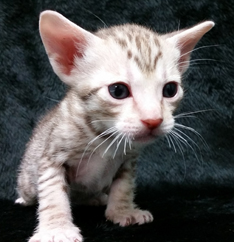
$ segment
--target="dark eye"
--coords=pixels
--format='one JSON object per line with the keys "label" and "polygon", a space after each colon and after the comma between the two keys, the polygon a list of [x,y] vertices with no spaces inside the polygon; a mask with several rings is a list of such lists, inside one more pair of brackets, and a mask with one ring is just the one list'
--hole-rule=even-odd
{"label": "dark eye", "polygon": [[173,82],[168,82],[170,83],[165,84],[163,88],[163,96],[167,98],[171,98],[175,96],[177,93],[178,86],[177,83]]}
{"label": "dark eye", "polygon": [[108,87],[110,95],[114,98],[117,99],[123,99],[129,97],[130,93],[128,87],[124,84],[118,83],[114,83],[116,84],[113,84]]}

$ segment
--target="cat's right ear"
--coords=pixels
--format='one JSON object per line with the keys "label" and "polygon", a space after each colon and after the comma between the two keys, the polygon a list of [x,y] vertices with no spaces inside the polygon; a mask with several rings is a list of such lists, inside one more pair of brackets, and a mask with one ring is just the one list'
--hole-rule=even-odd
{"label": "cat's right ear", "polygon": [[83,29],[76,25],[60,14],[54,11],[47,10],[41,13],[40,18],[39,24],[40,34],[47,54],[54,71],[61,79],[63,81],[69,85],[72,85],[72,77],[75,68],[79,68],[79,59],[83,58],[85,54],[85,51],[88,47],[93,45],[95,41],[101,40],[98,37]]}

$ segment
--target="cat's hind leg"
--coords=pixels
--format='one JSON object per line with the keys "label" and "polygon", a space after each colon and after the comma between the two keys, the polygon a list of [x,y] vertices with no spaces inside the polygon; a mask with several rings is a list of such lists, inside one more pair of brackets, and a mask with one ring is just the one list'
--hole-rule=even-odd
{"label": "cat's hind leg", "polygon": [[15,201],[15,203],[27,206],[30,205],[34,204],[36,201],[37,193],[35,177],[35,172],[29,171],[28,167],[21,167],[18,177],[17,183],[17,187],[18,197]]}

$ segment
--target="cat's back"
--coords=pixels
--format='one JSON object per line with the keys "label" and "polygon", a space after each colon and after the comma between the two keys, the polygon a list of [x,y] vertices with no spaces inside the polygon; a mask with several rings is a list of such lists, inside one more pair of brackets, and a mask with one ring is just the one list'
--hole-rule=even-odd
{"label": "cat's back", "polygon": [[23,162],[30,163],[36,163],[40,160],[43,155],[49,156],[53,155],[58,154],[62,156],[66,156],[63,153],[71,154],[77,150],[79,151],[81,146],[82,148],[86,145],[85,139],[89,139],[85,128],[84,111],[79,99],[76,94],[72,90],[68,90],[64,98],[53,108],[48,112],[42,118],[38,123],[34,130],[31,138],[27,145],[24,157],[23,158]]}
{"label": "cat's back", "polygon": [[22,163],[35,163],[35,161],[41,157],[44,150],[47,142],[45,141],[49,140],[49,138],[53,129],[55,128],[57,121],[57,115],[59,107],[59,105],[58,104],[40,118],[40,119],[37,123],[35,128],[34,129],[31,137],[28,143],[27,143],[25,152],[22,161]]}

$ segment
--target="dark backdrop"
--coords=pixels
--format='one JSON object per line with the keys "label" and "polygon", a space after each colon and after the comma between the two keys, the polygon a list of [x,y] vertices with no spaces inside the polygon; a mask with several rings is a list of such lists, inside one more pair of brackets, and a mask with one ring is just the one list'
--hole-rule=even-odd
{"label": "dark backdrop", "polygon": [[151,241],[166,242],[201,242],[206,241],[229,242],[234,241],[234,73],[234,0],[144,0],[140,1],[110,0],[95,1],[91,0],[74,0],[70,1],[54,0],[37,1],[33,0],[0,0],[0,192],[0,241],[7,242],[25,241],[31,235],[36,223],[36,207],[22,207],[14,204],[17,168],[33,128],[38,118],[63,97],[66,88],[58,79],[53,72],[46,55],[39,36],[38,21],[40,12],[47,9],[56,10],[87,30],[94,31],[105,26],[126,23],[137,23],[162,33],[190,26],[205,20],[212,20],[217,24],[199,43],[196,47],[205,47],[193,52],[191,67],[184,77],[185,96],[177,114],[205,110],[192,115],[195,117],[178,118],[177,122],[195,129],[203,138],[189,130],[183,135],[189,145],[175,143],[175,147],[164,138],[159,139],[152,145],[144,150],[139,159],[137,201],[143,208],[151,210],[155,218],[152,224],[122,228],[105,221],[104,208],[74,207],[73,211],[76,224],[80,227],[87,242],[96,241],[118,242],[129,241],[147,242]]}

